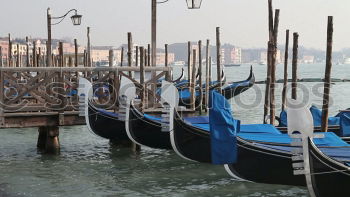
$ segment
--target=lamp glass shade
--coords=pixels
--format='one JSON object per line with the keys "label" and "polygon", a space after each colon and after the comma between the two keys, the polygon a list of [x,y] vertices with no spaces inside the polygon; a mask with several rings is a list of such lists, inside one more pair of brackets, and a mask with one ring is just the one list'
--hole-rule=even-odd
{"label": "lamp glass shade", "polygon": [[202,1],[203,0],[186,0],[187,5],[188,9],[200,9]]}
{"label": "lamp glass shade", "polygon": [[71,18],[73,25],[80,25],[81,23],[81,21],[82,15],[80,15],[76,14],[71,17]]}

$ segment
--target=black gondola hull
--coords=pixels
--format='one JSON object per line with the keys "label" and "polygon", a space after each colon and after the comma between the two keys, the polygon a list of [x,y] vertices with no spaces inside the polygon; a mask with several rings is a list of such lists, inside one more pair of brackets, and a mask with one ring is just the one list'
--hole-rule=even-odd
{"label": "black gondola hull", "polygon": [[174,117],[174,127],[172,132],[172,136],[173,140],[172,139],[173,148],[183,157],[187,158],[187,159],[205,163],[211,163],[211,152],[210,139],[210,135],[204,131],[183,123],[180,117],[176,111]]}
{"label": "black gondola hull", "polygon": [[165,132],[161,131],[161,124],[157,122],[146,119],[141,112],[140,112],[132,105],[131,104],[129,112],[128,129],[129,137],[138,144],[146,146],[151,148],[166,149],[172,149],[170,141],[170,136],[169,132]]}
{"label": "black gondola hull", "polygon": [[350,197],[350,191],[348,188],[350,184],[350,168],[343,164],[328,157],[323,154],[313,145],[309,141],[309,147],[310,169],[312,182],[312,186],[317,197]]}
{"label": "black gondola hull", "polygon": [[258,183],[273,184],[285,185],[300,186],[306,186],[305,178],[301,175],[294,175],[293,172],[291,154],[267,149],[258,147],[253,144],[242,139],[238,138],[238,160],[236,164],[228,164],[229,170],[234,174],[242,179],[247,180]]}
{"label": "black gondola hull", "polygon": [[[244,92],[250,88],[255,84],[255,77],[252,68],[251,68],[249,77],[245,80],[243,81],[233,82],[229,83],[229,86],[224,88],[221,88],[222,92],[226,99],[230,99]],[[180,98],[179,104],[183,106],[190,106],[191,102],[190,97],[186,97],[184,98]],[[197,107],[200,103],[201,96],[199,95],[197,95],[195,99],[195,104]],[[216,86],[212,86],[211,88],[210,86],[210,90],[216,88]],[[205,94],[205,93],[203,90],[203,93],[202,98]]]}
{"label": "black gondola hull", "polygon": [[[304,186],[306,185],[304,176],[295,176],[293,173],[291,153],[281,152],[258,147],[247,142],[238,137],[238,160],[236,164],[228,164],[226,168],[233,177],[241,179],[260,183],[279,184],[300,186]],[[175,113],[174,117],[174,127],[172,137],[172,141],[173,147],[180,156],[192,160],[199,162],[210,163],[212,162],[211,155],[211,150],[210,133],[206,131],[184,123],[178,113]]]}
{"label": "black gondola hull", "polygon": [[98,110],[93,106],[89,103],[88,108],[88,115],[89,121],[88,123],[91,131],[95,134],[103,138],[109,139],[114,141],[123,140],[129,140],[129,139],[126,133],[125,126],[125,122],[117,119],[117,118],[108,114],[106,114]]}

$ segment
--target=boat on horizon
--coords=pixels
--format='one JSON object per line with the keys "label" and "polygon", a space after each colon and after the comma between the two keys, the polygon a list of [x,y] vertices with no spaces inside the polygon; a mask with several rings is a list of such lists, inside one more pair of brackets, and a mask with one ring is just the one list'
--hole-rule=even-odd
{"label": "boat on horizon", "polygon": [[224,64],[225,67],[236,67],[241,66],[241,64]]}
{"label": "boat on horizon", "polygon": [[267,62],[263,61],[261,61],[260,60],[259,65],[267,65]]}

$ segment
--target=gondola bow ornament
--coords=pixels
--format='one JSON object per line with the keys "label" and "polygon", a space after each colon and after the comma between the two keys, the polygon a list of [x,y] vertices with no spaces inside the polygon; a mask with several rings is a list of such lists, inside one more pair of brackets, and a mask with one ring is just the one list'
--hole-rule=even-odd
{"label": "gondola bow ornament", "polygon": [[89,98],[92,98],[92,85],[90,81],[89,81],[85,78],[79,77],[78,96],[79,94],[79,116],[85,116],[87,115],[87,111]]}
{"label": "gondola bow ornament", "polygon": [[300,175],[304,174],[305,176],[308,190],[311,197],[316,197],[314,190],[313,190],[311,177],[308,144],[308,139],[320,138],[324,138],[324,134],[320,134],[314,135],[314,126],[313,119],[312,115],[310,111],[307,107],[301,105],[301,103],[297,101],[292,99],[288,99],[287,106],[288,133],[292,139],[291,145],[295,147],[293,151],[292,164],[294,171],[294,175]]}
{"label": "gondola bow ornament", "polygon": [[173,130],[173,123],[174,109],[178,107],[179,103],[179,93],[177,88],[171,83],[166,81],[162,81],[161,94],[161,103],[163,107],[162,113],[162,117],[161,124],[163,133],[164,132],[169,132]]}

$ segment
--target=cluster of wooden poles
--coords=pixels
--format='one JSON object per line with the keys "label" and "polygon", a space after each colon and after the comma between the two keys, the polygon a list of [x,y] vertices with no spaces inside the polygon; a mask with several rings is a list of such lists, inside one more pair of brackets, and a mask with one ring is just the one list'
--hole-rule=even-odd
{"label": "cluster of wooden poles", "polygon": [[[275,114],[275,104],[276,64],[277,44],[278,30],[280,9],[276,9],[273,13],[272,0],[268,0],[268,15],[269,33],[267,65],[267,73],[265,94],[264,111],[264,123],[267,123],[268,119],[270,124],[274,124],[276,115]],[[333,29],[333,16],[328,16],[327,37],[326,66],[325,72],[324,87],[323,103],[322,110],[322,131],[325,132],[328,130],[328,118],[329,98],[331,78],[332,58]],[[293,35],[293,46],[292,69],[291,98],[297,100],[297,79],[298,57],[298,41],[299,35],[296,31]],[[289,34],[289,30],[286,30],[285,56],[284,57],[284,80],[282,94],[282,110],[286,110],[287,94],[288,70],[288,66]]]}
{"label": "cluster of wooden poles", "polygon": [[[9,33],[8,40],[9,46],[8,57],[3,58],[1,46],[0,49],[0,55],[1,59],[0,63],[0,67],[80,67],[81,63],[84,67],[92,67],[93,63],[93,59],[91,58],[90,27],[87,27],[87,47],[84,51],[82,63],[79,61],[81,55],[79,55],[77,39],[74,39],[74,56],[72,55],[64,54],[63,46],[63,42],[58,42],[58,54],[51,54],[51,57],[47,57],[41,47],[37,47],[34,40],[32,44],[33,48],[31,50],[28,37],[26,37],[26,54],[21,54],[19,48],[19,44],[17,44],[17,52],[14,56],[12,49],[13,42]],[[188,41],[188,45],[187,80],[188,80],[191,97],[190,109],[202,112],[203,108],[207,111],[209,103],[209,89],[212,79],[212,66],[211,64],[212,60],[209,49],[210,47],[210,41],[209,38],[206,42],[205,54],[206,72],[206,80],[203,81],[202,60],[202,40],[198,41],[198,49],[192,49],[192,44]],[[151,64],[151,46],[149,43],[147,47],[138,46],[134,47],[132,36],[131,32],[127,32],[127,39],[128,43],[127,48],[127,65],[131,67],[135,66],[140,68],[141,75],[140,80],[140,84],[145,84],[144,71],[144,67],[156,66]],[[222,72],[221,57],[220,27],[216,27],[217,71],[217,81],[219,84],[217,89],[221,91],[221,74]],[[200,102],[196,108],[195,101],[196,100],[195,95],[196,83],[203,84],[204,81],[205,86],[199,85]],[[109,67],[114,67],[114,53],[113,49],[109,49]],[[165,67],[169,67],[168,58],[168,44],[165,44]],[[124,66],[124,46],[121,49],[121,61],[120,66]],[[165,79],[169,81],[172,80],[172,74],[168,71],[165,76]],[[89,77],[92,73],[85,72],[83,77]],[[156,88],[153,85],[151,88],[154,95],[155,95]],[[152,74],[152,78],[155,78],[157,72],[153,71]],[[128,73],[129,77],[133,78],[131,70]],[[136,53],[134,63],[134,48]],[[199,80],[197,82],[197,76],[199,76]],[[4,64],[4,59],[6,60],[6,64]],[[206,95],[202,93],[206,91]],[[148,88],[145,85],[144,89]]]}

